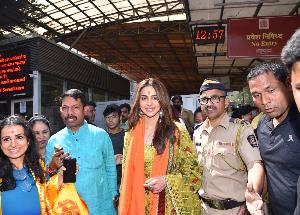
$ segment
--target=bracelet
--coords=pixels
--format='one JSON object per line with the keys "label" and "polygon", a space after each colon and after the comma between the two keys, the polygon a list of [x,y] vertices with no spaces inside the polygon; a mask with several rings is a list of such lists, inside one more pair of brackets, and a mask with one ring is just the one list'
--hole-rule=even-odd
{"label": "bracelet", "polygon": [[47,172],[50,176],[50,177],[56,174],[58,172],[52,169],[48,166],[47,168]]}

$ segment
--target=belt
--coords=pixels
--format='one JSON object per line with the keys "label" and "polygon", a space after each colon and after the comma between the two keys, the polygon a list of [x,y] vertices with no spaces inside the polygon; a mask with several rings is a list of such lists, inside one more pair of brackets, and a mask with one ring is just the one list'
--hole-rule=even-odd
{"label": "belt", "polygon": [[201,198],[209,207],[220,210],[226,210],[234,208],[241,206],[245,202],[239,202],[234,200],[228,199],[224,200],[208,199],[201,196]]}

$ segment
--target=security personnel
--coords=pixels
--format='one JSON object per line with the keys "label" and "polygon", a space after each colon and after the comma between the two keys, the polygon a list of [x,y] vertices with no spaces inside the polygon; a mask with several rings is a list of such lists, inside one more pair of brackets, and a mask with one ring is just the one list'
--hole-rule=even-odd
{"label": "security personnel", "polygon": [[[293,95],[288,80],[288,73],[284,65],[272,63],[259,64],[252,68],[247,76],[250,91],[255,104],[264,114],[259,123],[257,129],[257,135],[262,159],[265,166],[269,204],[268,208],[271,215],[290,215],[294,213],[297,201],[297,183],[300,173],[300,116],[296,105],[293,100]],[[286,59],[290,60],[294,58],[289,55],[293,53],[288,49]]]}
{"label": "security personnel", "polygon": [[[193,140],[197,150],[199,162],[203,169],[202,188],[199,192],[202,202],[202,214],[224,215],[231,214],[246,214],[247,210],[245,204],[245,194],[246,190],[256,196],[260,195],[263,187],[264,177],[264,173],[257,141],[252,128],[248,123],[238,119],[230,118],[226,112],[229,102],[226,96],[225,86],[217,80],[211,79],[206,79],[203,83],[200,89],[200,100],[201,108],[208,117],[199,128],[194,133]],[[247,190],[247,181],[251,189]],[[253,203],[249,201],[249,206]]]}

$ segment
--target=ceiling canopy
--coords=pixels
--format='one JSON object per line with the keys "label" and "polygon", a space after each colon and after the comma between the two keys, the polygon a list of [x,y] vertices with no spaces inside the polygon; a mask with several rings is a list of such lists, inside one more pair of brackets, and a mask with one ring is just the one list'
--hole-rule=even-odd
{"label": "ceiling canopy", "polygon": [[227,58],[227,41],[223,44],[216,44],[197,45],[192,42],[192,31],[197,26],[223,26],[227,29],[227,19],[245,17],[298,15],[300,1],[293,0],[164,0],[14,0],[0,2],[0,40],[12,41],[15,36],[30,34],[38,34],[61,43],[72,50],[78,51],[90,59],[105,64],[121,75],[133,80],[139,81],[148,77],[156,77],[165,83],[171,94],[179,93],[180,94],[197,93],[204,78],[209,77],[228,77],[231,90],[240,90],[245,84],[245,78],[249,67],[264,61],[276,61],[280,59],[254,58]]}

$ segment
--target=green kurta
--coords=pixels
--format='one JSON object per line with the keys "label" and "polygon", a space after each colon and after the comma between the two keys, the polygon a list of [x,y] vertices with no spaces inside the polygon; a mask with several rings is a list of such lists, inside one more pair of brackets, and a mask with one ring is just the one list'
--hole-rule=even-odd
{"label": "green kurta", "polygon": [[[186,214],[193,215],[201,215],[201,210],[200,201],[198,195],[198,191],[201,186],[201,171],[198,163],[196,151],[187,131],[180,125],[177,122],[176,125],[179,130],[179,140],[175,155],[173,166],[170,160],[166,176],[167,186],[165,191],[166,205],[166,214],[175,214],[182,215]],[[152,163],[155,152],[153,147],[145,144],[145,151],[144,155],[145,169],[144,173],[146,181],[150,177],[152,168]],[[131,138],[131,131],[127,131],[125,135],[123,158],[123,168],[126,164],[126,157]],[[146,215],[149,208],[149,191],[145,191],[146,196]],[[172,158],[172,147],[170,147],[169,153]]]}

